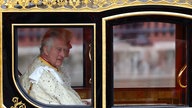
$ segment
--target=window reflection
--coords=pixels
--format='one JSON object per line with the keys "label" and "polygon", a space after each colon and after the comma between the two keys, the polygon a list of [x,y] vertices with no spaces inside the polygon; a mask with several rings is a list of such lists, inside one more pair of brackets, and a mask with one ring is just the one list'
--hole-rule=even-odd
{"label": "window reflection", "polygon": [[[185,63],[185,59],[186,53],[184,38],[184,26],[177,24],[166,23],[160,22],[137,22],[135,23],[130,23],[118,25],[113,25],[113,59],[114,93],[114,105],[144,105],[153,104],[151,105],[160,104],[183,104],[185,100],[185,89],[182,89],[178,84],[176,79],[179,73],[179,71]],[[186,77],[184,73],[181,82],[185,84]]]}
{"label": "window reflection", "polygon": [[175,36],[169,33],[175,31],[175,26],[169,23],[153,22],[141,22],[136,23],[132,23],[113,26],[114,42],[113,44],[114,48],[114,88],[131,88],[152,87],[175,87]]}

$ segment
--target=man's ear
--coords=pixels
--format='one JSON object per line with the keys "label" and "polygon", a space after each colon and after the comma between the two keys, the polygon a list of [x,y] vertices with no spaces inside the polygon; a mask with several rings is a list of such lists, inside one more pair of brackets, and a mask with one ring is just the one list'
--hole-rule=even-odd
{"label": "man's ear", "polygon": [[45,56],[46,55],[48,55],[48,46],[44,46],[43,48]]}

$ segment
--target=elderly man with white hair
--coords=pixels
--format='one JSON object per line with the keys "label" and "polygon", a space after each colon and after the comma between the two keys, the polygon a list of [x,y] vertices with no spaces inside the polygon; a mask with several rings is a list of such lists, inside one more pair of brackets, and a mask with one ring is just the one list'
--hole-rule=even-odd
{"label": "elderly man with white hair", "polygon": [[41,43],[40,54],[33,62],[30,66],[27,72],[20,77],[20,82],[24,89],[28,94],[29,95],[38,101],[47,104],[62,105],[60,104],[69,105],[86,105],[82,101],[78,93],[71,88],[70,78],[68,74],[62,71],[61,66],[63,62],[64,58],[69,56],[70,48],[71,50],[72,46],[70,42],[72,37],[72,33],[69,31],[65,29],[59,28],[50,28],[45,34],[43,38]]}

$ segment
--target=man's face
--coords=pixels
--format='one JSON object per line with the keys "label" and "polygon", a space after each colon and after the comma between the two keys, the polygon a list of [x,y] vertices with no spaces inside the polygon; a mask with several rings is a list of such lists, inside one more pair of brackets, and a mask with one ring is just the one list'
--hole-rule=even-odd
{"label": "man's face", "polygon": [[47,49],[48,54],[47,52],[47,58],[48,62],[52,64],[53,66],[57,67],[61,66],[64,59],[64,57],[68,57],[69,56],[69,52],[72,47],[69,40],[69,42],[66,42],[62,39],[54,39],[52,45],[48,51]]}

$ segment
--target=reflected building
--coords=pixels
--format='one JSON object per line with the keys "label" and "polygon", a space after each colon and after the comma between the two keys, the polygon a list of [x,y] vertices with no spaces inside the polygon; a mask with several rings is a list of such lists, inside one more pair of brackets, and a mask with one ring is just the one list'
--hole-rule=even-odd
{"label": "reflected building", "polygon": [[[175,25],[170,23],[154,22],[142,22],[140,23],[135,23],[125,24],[114,26],[113,27],[113,34],[115,39],[123,40],[131,44],[135,42],[140,37],[145,37],[142,39],[145,40],[144,38],[146,38],[148,40],[149,44],[152,43],[159,41],[175,41]],[[139,41],[138,43],[134,43],[139,45],[140,44]],[[141,43],[142,44],[142,41]],[[146,44],[147,46],[147,43]]]}
{"label": "reflected building", "polygon": [[115,80],[114,86],[115,88],[130,87],[175,87],[175,25],[170,23],[154,22],[139,22],[137,23],[132,23],[113,26],[113,37],[114,65],[114,82]]}
{"label": "reflected building", "polygon": [[[47,30],[47,28],[18,28],[17,32],[18,36],[18,46],[20,47],[35,46],[39,46],[41,41],[41,39],[44,34]],[[82,30],[80,29],[73,29],[72,31],[74,35],[72,42],[72,44],[82,44]],[[69,29],[70,31],[70,28]]]}

